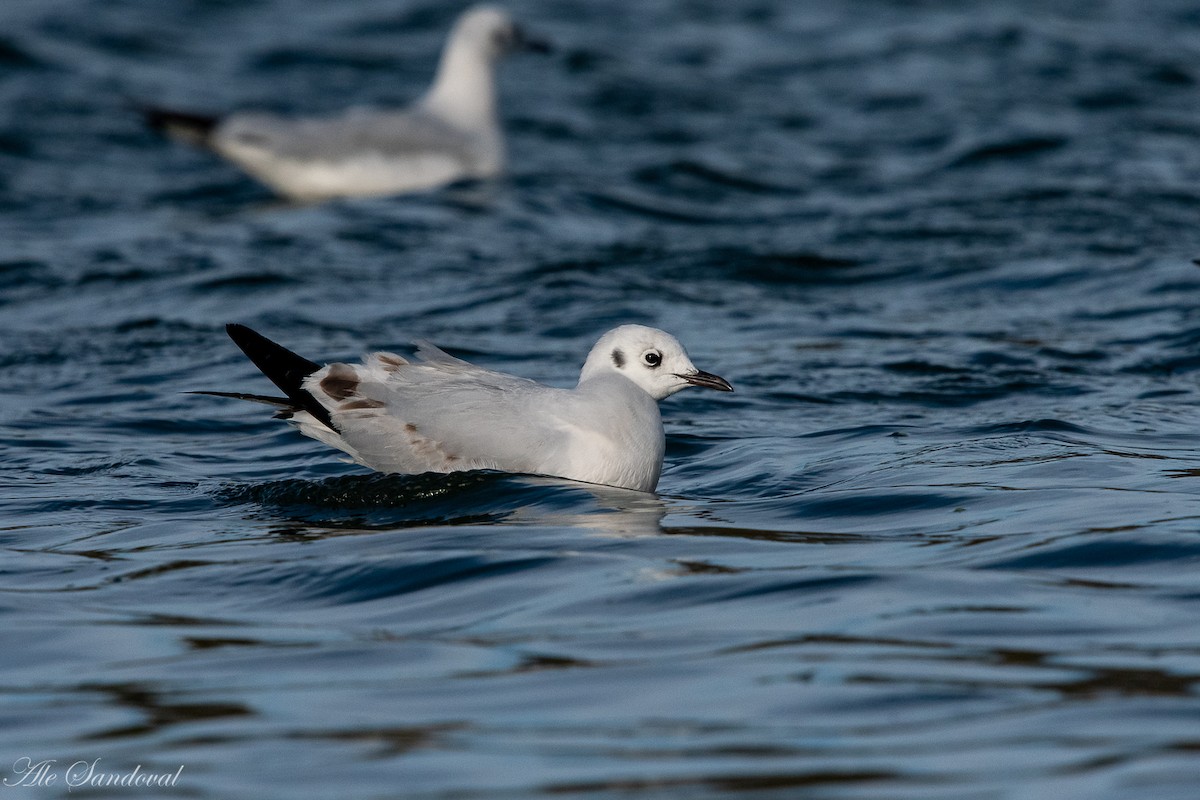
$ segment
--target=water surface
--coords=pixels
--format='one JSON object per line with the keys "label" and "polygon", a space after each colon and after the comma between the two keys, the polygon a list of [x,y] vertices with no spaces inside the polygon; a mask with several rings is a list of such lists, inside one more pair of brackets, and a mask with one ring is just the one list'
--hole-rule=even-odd
{"label": "water surface", "polygon": [[[559,44],[557,56],[507,63],[501,81],[513,172],[506,181],[403,198],[287,207],[224,163],[143,132],[127,98],[209,110],[256,106],[301,113],[410,99],[424,87],[455,9],[373,0],[351,4],[59,0],[7,3],[0,39],[0,567],[0,771],[24,757],[184,773],[164,796],[487,798],[1193,798],[1200,775],[1200,395],[1200,274],[1189,259],[1200,254],[1200,14],[1187,2],[1037,3],[741,2],[511,3],[515,15]],[[622,321],[658,325],[678,335],[699,366],[731,379],[737,394],[684,393],[664,403],[669,454],[657,496],[505,475],[371,476],[272,419],[262,407],[182,394],[195,388],[266,392],[268,385],[222,334],[226,321],[246,322],[318,361],[425,339],[487,366],[569,386],[594,339]],[[134,790],[67,791],[62,785],[0,792],[32,797],[131,796]]]}

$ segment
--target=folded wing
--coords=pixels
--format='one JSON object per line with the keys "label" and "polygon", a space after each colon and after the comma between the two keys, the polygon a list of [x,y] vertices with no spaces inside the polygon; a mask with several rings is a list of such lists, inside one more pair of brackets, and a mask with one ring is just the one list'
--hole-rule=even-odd
{"label": "folded wing", "polygon": [[571,401],[568,391],[546,387],[528,380],[483,369],[422,342],[416,363],[391,353],[372,353],[359,365],[332,363],[305,379],[304,388],[329,414],[333,430],[323,430],[315,424],[301,425],[302,431],[348,452],[357,461],[379,471],[410,473],[480,469],[543,473],[554,470],[566,449],[571,427],[561,422],[561,413]]}

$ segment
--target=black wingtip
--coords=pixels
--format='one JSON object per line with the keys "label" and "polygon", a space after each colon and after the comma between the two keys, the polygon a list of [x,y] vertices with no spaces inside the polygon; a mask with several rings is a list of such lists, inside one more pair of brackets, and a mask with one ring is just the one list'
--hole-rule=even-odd
{"label": "black wingtip", "polygon": [[310,375],[320,370],[322,366],[287,349],[244,325],[232,323],[226,325],[226,332],[234,342],[245,354],[297,407],[306,411],[332,430],[337,430],[327,409],[317,401],[313,395],[303,388],[304,380]]}
{"label": "black wingtip", "polygon": [[136,111],[141,114],[147,126],[156,131],[198,146],[208,146],[213,132],[220,122],[220,118],[216,116],[179,111],[143,104],[133,104]]}

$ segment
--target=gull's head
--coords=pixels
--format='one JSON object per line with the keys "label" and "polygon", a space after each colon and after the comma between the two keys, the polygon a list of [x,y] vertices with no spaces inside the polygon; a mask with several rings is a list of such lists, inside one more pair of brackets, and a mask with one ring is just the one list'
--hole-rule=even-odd
{"label": "gull's head", "polygon": [[493,62],[514,51],[527,50],[538,52],[548,52],[549,48],[545,43],[529,38],[503,8],[489,5],[478,5],[467,10],[456,20],[450,41],[455,45],[466,47]]}
{"label": "gull's head", "polygon": [[664,331],[640,325],[622,325],[604,334],[590,352],[582,370],[580,383],[602,375],[615,373],[628,378],[656,400],[661,400],[689,386],[696,386],[723,391],[733,391],[732,386],[724,379],[696,368],[677,339]]}

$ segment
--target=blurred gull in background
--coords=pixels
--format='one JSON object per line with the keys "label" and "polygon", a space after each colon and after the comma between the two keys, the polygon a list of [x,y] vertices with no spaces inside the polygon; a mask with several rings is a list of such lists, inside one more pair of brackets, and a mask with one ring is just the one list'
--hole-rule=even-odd
{"label": "blurred gull in background", "polygon": [[226,392],[198,392],[266,403],[280,408],[279,416],[296,423],[302,433],[348,453],[353,461],[379,471],[397,473],[452,472],[484,469],[551,476],[647,492],[655,490],[661,470],[666,442],[657,402],[689,386],[734,391],[725,379],[697,369],[673,335],[641,325],[624,325],[607,332],[590,351],[575,389],[551,388],[530,380],[477,367],[426,343],[419,343],[417,363],[391,353],[372,353],[360,364],[334,363],[321,367],[241,325],[227,325],[229,336],[286,396],[278,397]]}
{"label": "blurred gull in background", "polygon": [[426,190],[461,180],[491,178],[503,172],[505,164],[504,139],[497,115],[494,71],[497,60],[518,49],[548,52],[546,44],[527,38],[503,9],[477,5],[459,16],[442,53],[433,84],[423,97],[405,109],[352,108],[337,116],[294,118],[263,112],[238,112],[219,118],[143,106],[148,124],[180,139],[213,150],[290,200],[311,201],[338,197],[377,196]]}

